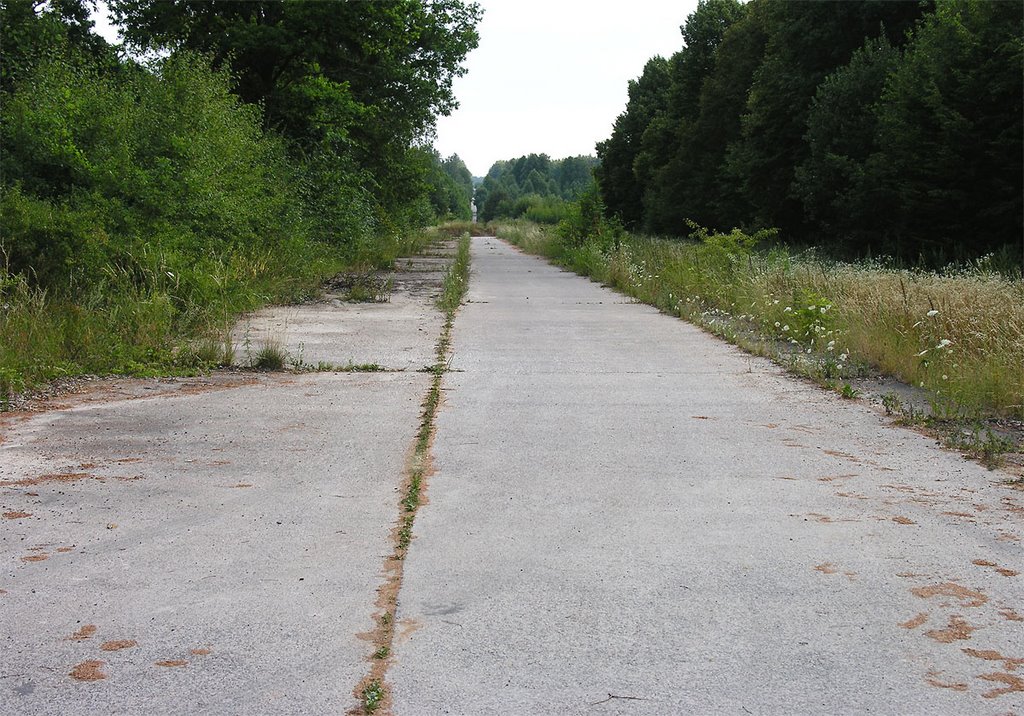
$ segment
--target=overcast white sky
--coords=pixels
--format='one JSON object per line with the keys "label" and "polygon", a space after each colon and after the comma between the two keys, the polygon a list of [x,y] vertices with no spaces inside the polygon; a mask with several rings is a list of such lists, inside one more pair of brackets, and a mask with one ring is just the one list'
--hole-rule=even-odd
{"label": "overcast white sky", "polygon": [[549,154],[552,158],[594,153],[594,144],[608,137],[616,117],[623,111],[627,98],[627,81],[639,76],[648,58],[659,54],[667,57],[682,47],[679,27],[696,7],[695,0],[479,0],[486,12],[479,28],[481,45],[467,57],[468,74],[456,80],[454,91],[461,106],[452,116],[439,118],[435,146],[442,155],[459,154],[474,175],[483,175],[494,161],[536,152]]}
{"label": "overcast white sky", "polygon": [[[594,145],[609,136],[613,122],[626,106],[628,80],[638,78],[647,60],[654,55],[669,56],[683,45],[679,27],[696,7],[696,0],[478,0],[486,12],[479,26],[480,46],[467,57],[468,75],[457,79],[453,88],[461,106],[452,116],[439,118],[435,146],[442,155],[459,154],[474,175],[483,176],[495,160],[515,158],[532,152],[549,154],[552,158],[594,153]],[[106,9],[102,5],[96,17],[97,31],[112,40],[114,36],[105,21]]]}

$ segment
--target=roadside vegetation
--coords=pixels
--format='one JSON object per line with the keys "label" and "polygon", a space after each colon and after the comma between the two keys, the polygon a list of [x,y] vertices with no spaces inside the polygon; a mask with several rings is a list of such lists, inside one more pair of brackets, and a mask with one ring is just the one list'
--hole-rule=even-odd
{"label": "roadside vegetation", "polygon": [[[450,80],[464,71],[460,63],[477,42],[478,9],[457,0],[327,4],[254,2],[230,5],[127,0],[108,3],[132,50],[161,54],[143,63],[93,33],[87,0],[7,0],[0,11],[0,410],[18,393],[53,380],[88,373],[145,375],[192,372],[231,361],[230,327],[239,314],[269,303],[300,301],[316,293],[323,280],[338,273],[367,274],[424,244],[417,229],[443,219],[469,220],[473,178],[457,155],[443,160],[425,141],[437,117],[455,107]],[[434,59],[426,65],[417,58],[428,50]]]}

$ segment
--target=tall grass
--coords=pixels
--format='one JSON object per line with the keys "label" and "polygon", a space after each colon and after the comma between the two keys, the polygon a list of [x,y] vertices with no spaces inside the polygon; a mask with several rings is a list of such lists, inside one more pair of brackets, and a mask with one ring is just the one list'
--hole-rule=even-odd
{"label": "tall grass", "polygon": [[759,343],[764,352],[775,351],[813,367],[825,379],[855,375],[859,367],[867,366],[934,392],[937,407],[947,414],[1023,417],[1024,407],[1024,280],[992,271],[984,260],[938,272],[897,269],[878,263],[846,263],[827,260],[811,252],[795,253],[786,249],[754,250],[755,239],[737,231],[727,234],[698,233],[696,241],[682,242],[626,234],[612,246],[590,241],[570,247],[553,232],[526,224],[500,225],[497,235],[652,305],[742,343]]}

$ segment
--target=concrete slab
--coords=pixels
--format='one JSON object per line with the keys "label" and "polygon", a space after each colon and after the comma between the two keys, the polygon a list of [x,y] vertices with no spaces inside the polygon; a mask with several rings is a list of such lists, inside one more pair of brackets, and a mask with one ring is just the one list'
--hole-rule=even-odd
{"label": "concrete slab", "polygon": [[351,691],[366,672],[372,645],[358,635],[373,628],[371,616],[392,526],[408,447],[412,444],[429,376],[413,373],[260,376],[213,392],[166,391],[155,397],[95,401],[22,419],[9,426],[0,449],[0,591],[0,712],[24,714],[340,713],[356,704]]}
{"label": "concrete slab", "polygon": [[768,361],[752,358],[690,326],[518,252],[495,239],[474,239],[470,296],[455,322],[452,365],[438,422],[428,502],[419,512],[399,598],[398,630],[389,677],[396,714],[1003,713],[1024,708],[1024,600],[1023,573],[1024,499],[996,474],[937,448],[928,437],[889,425],[871,409],[790,378]]}
{"label": "concrete slab", "polygon": [[213,393],[175,394],[94,403],[41,414],[11,425],[0,448],[0,499],[6,519],[0,521],[0,649],[3,653],[1,711],[22,714],[339,713],[355,704],[351,691],[364,674],[372,646],[357,635],[371,629],[373,604],[396,510],[397,492],[428,380],[426,375],[389,373],[266,376]]}
{"label": "concrete slab", "polygon": [[[381,273],[373,278],[382,286],[388,286],[386,302],[355,303],[347,301],[345,291],[329,290],[319,302],[294,306],[272,306],[253,313],[240,322],[232,333],[236,365],[251,366],[253,356],[268,342],[275,342],[287,352],[292,363],[302,362],[315,366],[322,361],[336,365],[375,363],[391,370],[417,370],[433,364],[436,339],[440,333],[445,317],[433,306],[452,258],[433,255],[397,259],[394,270]],[[437,248],[443,250],[452,242],[446,242]]]}

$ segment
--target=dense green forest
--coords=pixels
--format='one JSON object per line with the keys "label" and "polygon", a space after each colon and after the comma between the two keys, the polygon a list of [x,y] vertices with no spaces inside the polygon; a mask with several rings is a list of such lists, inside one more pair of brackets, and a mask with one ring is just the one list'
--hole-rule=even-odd
{"label": "dense green forest", "polygon": [[593,185],[593,169],[599,161],[593,156],[581,156],[552,160],[545,154],[531,154],[514,159],[495,162],[475,191],[474,200],[478,210],[478,219],[484,222],[499,218],[524,218],[541,223],[556,223],[565,217],[569,203],[576,200]]}
{"label": "dense green forest", "polygon": [[108,4],[128,47],[112,46],[92,31],[90,0],[1,0],[0,5],[0,304],[0,396],[25,382],[85,371],[140,371],[201,363],[192,339],[210,330],[223,330],[237,312],[270,301],[301,297],[333,270],[388,264],[411,230],[445,218],[469,218],[473,179],[459,157],[442,158],[429,146],[436,118],[456,108],[451,81],[464,72],[463,59],[478,42],[479,7],[459,0],[381,0],[370,2],[111,0]]}
{"label": "dense green forest", "polygon": [[912,263],[940,264],[996,252],[1008,263],[1022,260],[1022,62],[1024,3],[977,0],[902,1],[888,0],[789,2],[782,0],[702,0],[682,27],[683,47],[670,58],[653,57],[628,88],[628,104],[615,123],[611,136],[598,145],[598,183],[607,214],[635,230],[670,235],[688,235],[690,222],[719,229],[776,227],[785,242],[820,246],[841,257],[890,256]]}

